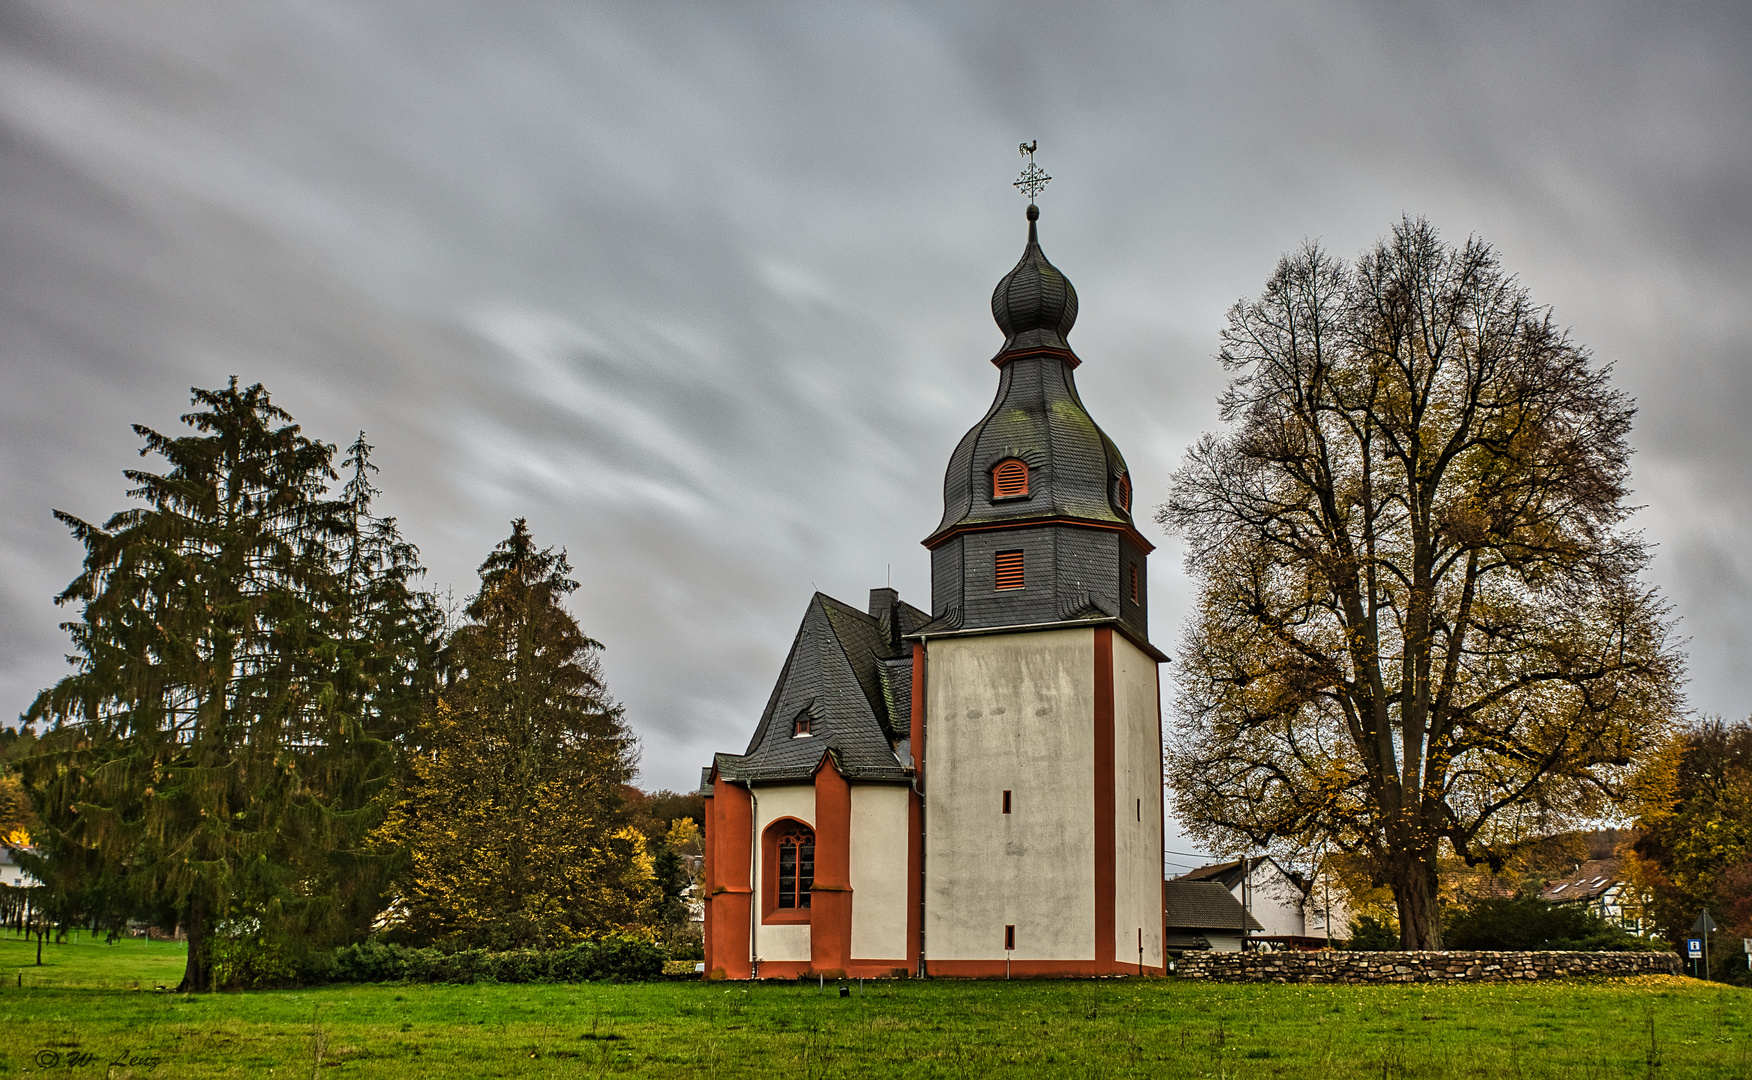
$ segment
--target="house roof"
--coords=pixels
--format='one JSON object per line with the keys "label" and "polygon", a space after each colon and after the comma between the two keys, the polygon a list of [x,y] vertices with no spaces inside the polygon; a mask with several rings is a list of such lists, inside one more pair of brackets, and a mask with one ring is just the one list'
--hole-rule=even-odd
{"label": "house roof", "polygon": [[1165,882],[1164,891],[1166,926],[1171,933],[1210,930],[1236,931],[1244,924],[1249,931],[1259,931],[1264,929],[1223,885],[1215,881],[1191,881],[1181,878]]}
{"label": "house roof", "polygon": [[1219,883],[1227,889],[1232,889],[1251,872],[1256,872],[1261,868],[1268,865],[1305,892],[1309,883],[1302,875],[1286,870],[1270,856],[1208,864],[1193,870],[1174,879],[1180,881],[1207,881]]}
{"label": "house roof", "polygon": [[1549,884],[1541,893],[1542,899],[1553,904],[1588,900],[1598,898],[1624,879],[1619,858],[1609,858],[1585,862],[1572,874],[1560,881]]}
{"label": "house roof", "polygon": [[[763,715],[743,755],[717,754],[713,762],[721,778],[744,781],[810,780],[828,753],[847,778],[902,780],[910,776],[910,763],[901,761],[894,744],[910,734],[912,665],[900,637],[928,621],[927,614],[900,600],[893,589],[878,589],[871,592],[872,615],[819,592],[813,595]],[[794,721],[806,714],[810,720],[810,734],[794,735]],[[710,784],[710,768],[703,773],[702,791]]]}

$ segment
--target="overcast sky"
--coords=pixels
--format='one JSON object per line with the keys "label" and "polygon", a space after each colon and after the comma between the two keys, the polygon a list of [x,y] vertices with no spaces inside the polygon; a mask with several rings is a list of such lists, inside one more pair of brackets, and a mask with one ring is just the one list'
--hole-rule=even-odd
{"label": "overcast sky", "polygon": [[[943,465],[996,388],[989,292],[1024,243],[1017,142],[1036,139],[1053,183],[1041,199],[1043,247],[1078,286],[1081,394],[1131,463],[1141,507],[1157,504],[1186,445],[1215,424],[1216,336],[1228,305],[1259,290],[1279,254],[1312,237],[1352,256],[1407,213],[1427,216],[1452,241],[1479,234],[1641,403],[1633,441],[1638,523],[1658,545],[1653,571],[1690,636],[1692,707],[1737,718],[1752,712],[1752,363],[1752,4],[924,4],[142,3],[0,0],[0,715],[14,714],[64,671],[56,594],[81,556],[51,508],[98,520],[126,505],[121,469],[138,465],[133,422],[174,429],[191,387],[260,380],[312,435],[343,444],[362,427],[378,447],[383,503],[422,550],[432,583],[466,596],[485,553],[524,515],[540,542],[568,549],[582,585],[572,600],[642,741],[645,786],[691,787],[713,750],[742,750],[814,588],[856,604],[890,579],[912,603],[929,607],[926,535],[939,518]],[[1152,587],[1153,636],[1171,652],[1190,598],[1176,544],[1160,536]]]}

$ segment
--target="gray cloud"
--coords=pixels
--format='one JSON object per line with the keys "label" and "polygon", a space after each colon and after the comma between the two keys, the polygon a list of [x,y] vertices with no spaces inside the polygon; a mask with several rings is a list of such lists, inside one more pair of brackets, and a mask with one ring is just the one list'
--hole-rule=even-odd
{"label": "gray cloud", "polygon": [[[518,514],[578,565],[577,614],[608,646],[607,673],[645,741],[644,782],[683,787],[713,750],[741,748],[813,586],[853,601],[889,577],[916,603],[929,599],[923,536],[937,520],[942,463],[994,389],[988,291],[1021,249],[1021,203],[1010,189],[1017,141],[1038,137],[1055,183],[1043,199],[1046,250],[1079,285],[1083,396],[1132,461],[1141,502],[1156,502],[1185,445],[1215,422],[1215,335],[1228,304],[1257,290],[1278,254],[1313,236],[1343,254],[1362,250],[1402,212],[1427,215],[1451,237],[1479,233],[1639,399],[1638,521],[1661,546],[1654,570],[1692,636],[1693,705],[1734,716],[1752,711],[1752,557],[1747,556],[1752,252],[1752,14],[1744,6],[1404,5],[684,5],[5,2],[0,13],[0,625],[0,706],[16,710],[59,674],[64,642],[50,600],[79,558],[49,508],[100,518],[123,506],[121,469],[135,463],[131,421],[172,428],[191,386],[258,378],[315,434],[339,442],[364,427],[379,446],[386,498],[441,585],[471,591],[474,567]],[[1165,539],[1153,585],[1156,635],[1169,648],[1190,597]]]}

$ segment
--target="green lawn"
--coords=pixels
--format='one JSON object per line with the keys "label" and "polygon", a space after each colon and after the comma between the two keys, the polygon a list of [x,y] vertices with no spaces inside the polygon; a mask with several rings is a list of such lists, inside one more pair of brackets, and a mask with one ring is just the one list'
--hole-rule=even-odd
{"label": "green lawn", "polygon": [[51,937],[45,940],[42,966],[36,966],[37,946],[34,938],[27,939],[7,934],[0,936],[0,979],[8,989],[48,987],[91,989],[152,989],[160,985],[175,987],[180,982],[186,961],[186,946],[180,943],[152,942],[144,938],[126,938],[107,945],[102,934],[92,936],[80,931],[58,946]]}
{"label": "green lawn", "polygon": [[87,942],[48,947],[46,969],[31,969],[35,949],[16,939],[0,939],[7,970],[24,970],[0,990],[0,1076],[54,1070],[96,1077],[600,1077],[1107,1077],[1454,1077],[1679,1078],[1752,1077],[1752,997],[1741,991],[1676,978],[1463,987],[1309,987],[1205,985],[1171,981],[883,982],[845,1000],[811,986],[678,983],[564,986],[372,986],[191,997],[124,986],[174,983],[181,962],[173,945]]}

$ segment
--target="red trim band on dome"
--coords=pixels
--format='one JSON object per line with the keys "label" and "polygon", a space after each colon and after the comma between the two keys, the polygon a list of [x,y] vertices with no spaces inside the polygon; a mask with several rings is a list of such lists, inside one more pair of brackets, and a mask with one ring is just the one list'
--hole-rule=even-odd
{"label": "red trim band on dome", "polygon": [[1145,539],[1133,525],[1099,522],[1060,516],[993,522],[984,522],[954,526],[932,536],[921,542],[928,549],[934,549],[951,538],[962,533],[1000,529],[1014,529],[1053,525],[1064,525],[1118,531],[1126,534],[1146,555],[1155,550],[1154,545]]}
{"label": "red trim band on dome", "polygon": [[1003,351],[990,359],[994,366],[1001,367],[1012,361],[1039,355],[1053,356],[1066,362],[1074,369],[1080,366],[1081,360],[1070,350],[1044,346],[1035,346]]}

